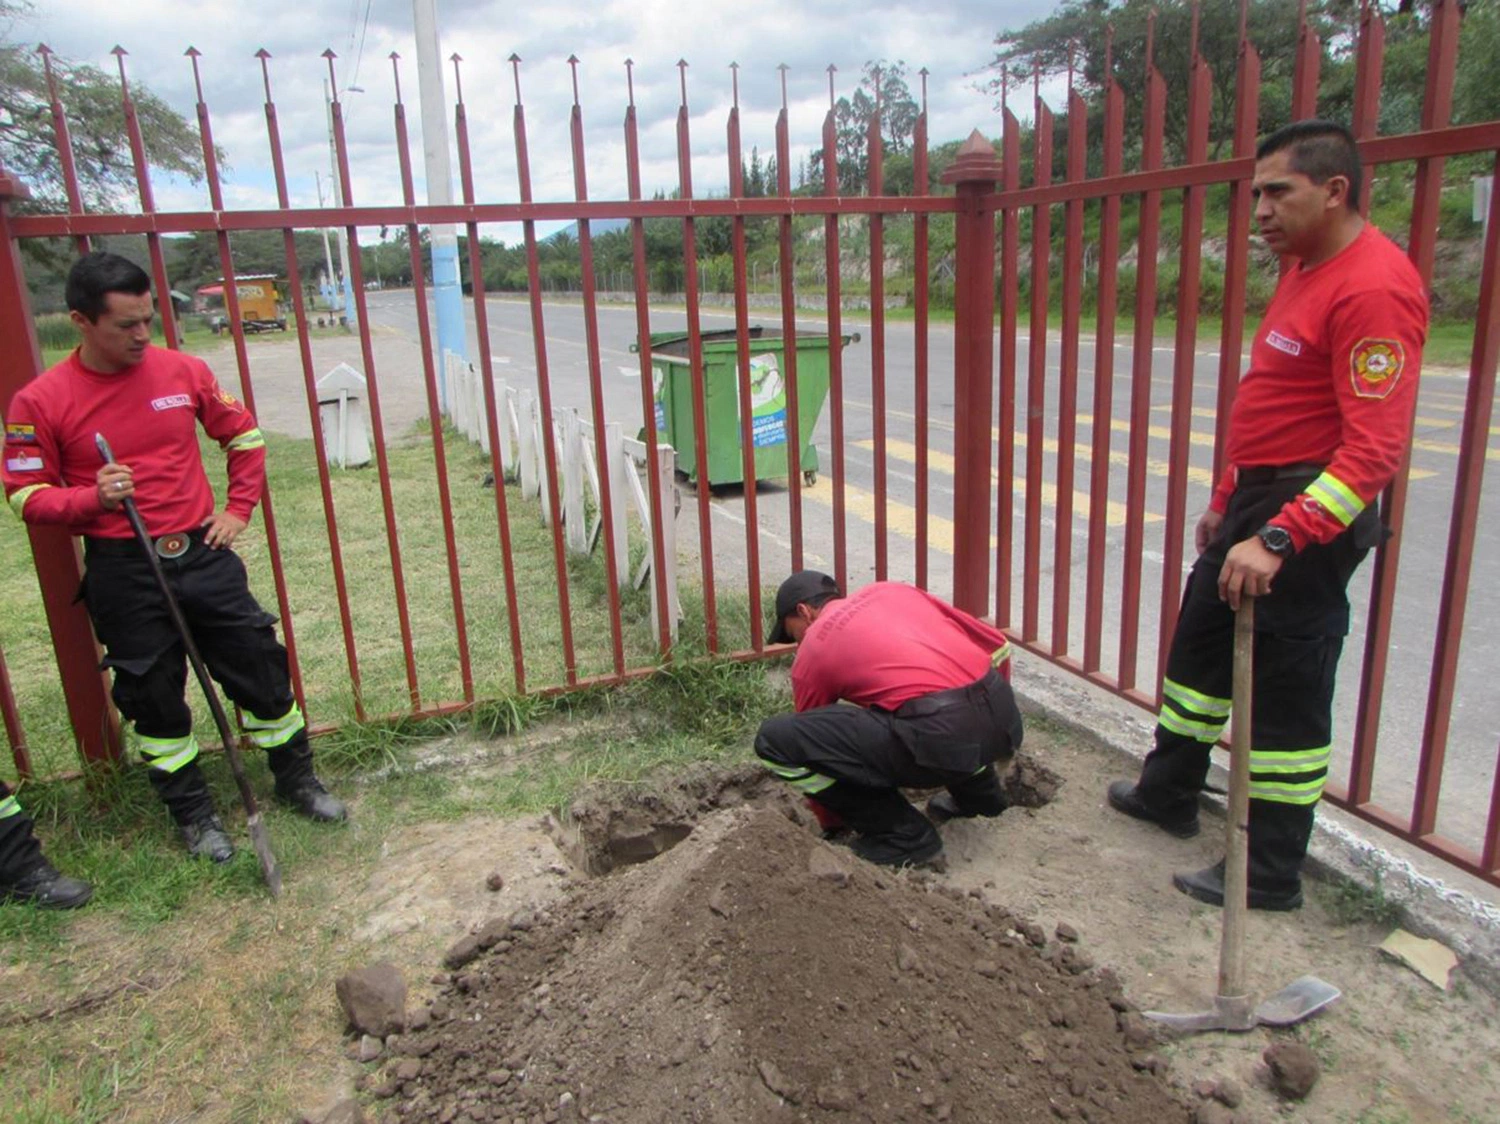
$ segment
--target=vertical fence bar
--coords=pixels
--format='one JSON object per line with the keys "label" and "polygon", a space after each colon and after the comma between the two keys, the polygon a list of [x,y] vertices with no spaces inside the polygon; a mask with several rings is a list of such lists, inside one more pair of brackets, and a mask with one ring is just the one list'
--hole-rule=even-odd
{"label": "vertical fence bar", "polygon": [[942,180],[954,186],[959,201],[955,217],[956,273],[954,345],[954,405],[955,429],[953,605],[974,615],[985,616],[989,609],[990,524],[990,449],[994,386],[993,346],[995,255],[995,212],[989,199],[1003,171],[990,143],[976,129],[963,144]]}
{"label": "vertical fence bar", "polygon": [[[1053,597],[1051,629],[1051,649],[1054,657],[1062,657],[1069,649],[1069,622],[1071,602],[1071,549],[1073,538],[1073,502],[1076,461],[1075,443],[1077,422],[1081,301],[1084,276],[1083,257],[1084,204],[1082,198],[1072,198],[1065,204],[1063,269],[1062,319],[1060,361],[1056,485],[1056,522],[1053,558]],[[1071,185],[1081,185],[1086,176],[1087,106],[1072,85],[1072,70],[1070,65],[1068,99],[1067,177]]]}
{"label": "vertical fence bar", "polygon": [[[126,51],[117,45],[111,52],[116,57],[119,73],[122,105],[142,214],[153,214],[155,209],[148,162],[134,102],[131,96],[124,63]],[[159,235],[153,232],[146,235],[148,251],[159,299],[157,308],[167,346],[174,349],[180,345],[171,297],[171,285],[166,269]]]}
{"label": "vertical fence bar", "polygon": [[[758,495],[750,369],[750,342],[748,316],[748,284],[746,266],[746,230],[743,216],[736,214],[731,221],[735,321],[737,342],[736,357],[739,434],[743,482],[746,539],[747,590],[750,606],[751,647],[758,651],[764,643],[760,590]],[[727,149],[729,196],[743,199],[744,191],[738,96],[738,65],[731,63],[732,101],[727,123]]]}
{"label": "vertical fence bar", "polygon": [[[294,304],[305,393],[312,432],[319,437],[313,441],[329,547],[329,559],[333,575],[356,721],[365,721],[361,676],[349,602],[349,597],[327,455],[321,436],[321,419],[305,302],[293,227],[282,227],[289,290]],[[291,209],[277,114],[269,79],[270,53],[262,48],[255,55],[261,61],[268,138],[279,207],[283,212]]]}
{"label": "vertical fence bar", "polygon": [[[1211,488],[1225,471],[1227,433],[1232,406],[1237,392],[1243,348],[1252,202],[1249,180],[1242,178],[1231,183],[1226,239],[1225,273],[1215,418],[1215,439]],[[1253,156],[1256,144],[1261,66],[1259,55],[1248,39],[1242,34],[1238,56],[1233,153],[1239,159]]]}
{"label": "vertical fence bar", "polygon": [[[1383,69],[1384,37],[1384,20],[1366,3],[1362,7],[1356,64],[1355,91],[1351,129],[1358,141],[1370,138],[1378,133],[1379,104]],[[1364,167],[1364,182],[1367,188],[1361,197],[1359,207],[1362,215],[1368,215],[1370,193],[1367,187],[1372,183],[1374,168],[1371,164]]]}
{"label": "vertical fence bar", "polygon": [[[54,141],[70,211],[75,214],[83,214],[84,210],[76,169],[76,165],[65,111],[59,96],[56,79],[51,64],[52,50],[45,44],[40,44],[36,50],[42,59],[49,100],[49,109],[54,132]],[[77,235],[75,239],[75,247],[80,255],[89,251],[90,243],[87,235]]]}
{"label": "vertical fence bar", "polygon": [[[1122,690],[1132,690],[1136,685],[1146,490],[1146,467],[1151,391],[1161,203],[1161,191],[1149,190],[1141,194],[1137,263],[1136,292],[1132,341],[1132,368],[1127,473],[1126,525],[1123,561],[1119,685]],[[1150,53],[1155,16],[1149,17],[1141,172],[1157,171],[1162,165],[1165,85]]]}
{"label": "vertical fence bar", "polygon": [[[711,520],[711,495],[708,458],[704,367],[701,332],[695,220],[688,214],[683,216],[684,278],[696,465],[696,489],[707,645],[710,654],[718,653],[718,635]],[[680,196],[686,201],[693,198],[691,167],[690,123],[686,89],[686,60],[678,59],[681,93],[676,132]]]}
{"label": "vertical fence bar", "polygon": [[[1442,775],[1442,765],[1450,727],[1459,654],[1472,569],[1481,496],[1495,396],[1497,363],[1500,359],[1500,237],[1500,192],[1492,192],[1485,242],[1479,302],[1455,484],[1455,492],[1437,624],[1417,788],[1413,828],[1421,835],[1434,830]],[[1495,868],[1496,809],[1492,808],[1486,832],[1485,867]],[[1496,786],[1500,793],[1500,768],[1497,764]]]}
{"label": "vertical fence bar", "polygon": [[[560,512],[556,442],[551,439],[553,411],[538,249],[534,219],[522,222],[527,265],[528,295],[541,424],[546,509],[552,538],[554,573],[557,583],[567,686],[575,686],[578,676],[571,613],[568,571]],[[515,92],[513,123],[519,195],[523,204],[533,201],[525,117],[519,78],[520,57],[513,53],[508,60],[512,64]],[[519,619],[510,622],[515,650],[515,673],[519,691],[524,680]],[[472,191],[472,171],[464,157],[465,148],[461,150],[461,166],[465,167],[466,191]],[[504,500],[497,497],[497,517],[508,529],[508,514]],[[465,204],[473,204],[466,193]],[[497,492],[501,487],[497,476]]]}
{"label": "vertical fence bar", "polygon": [[0,654],[0,711],[12,753],[12,758],[20,778],[29,780],[34,774],[33,766],[29,753],[26,736],[13,691],[7,665],[2,651]]}
{"label": "vertical fence bar", "polygon": [[[99,666],[99,652],[86,610],[76,597],[82,572],[76,542],[61,526],[26,526],[76,747],[87,764],[117,763],[123,749],[118,715],[109,702],[107,678]],[[0,349],[0,415],[7,414],[12,397],[38,374],[42,361],[18,244],[11,231],[10,204],[29,195],[24,186],[0,165],[0,304],[0,336],[8,345]],[[18,769],[24,765],[20,756],[16,757]],[[18,743],[12,734],[13,755]]]}
{"label": "vertical fence bar", "polygon": [[[1040,598],[1045,427],[1046,360],[1051,250],[1051,211],[1048,203],[1032,207],[1030,309],[1026,435],[1026,462],[1023,575],[1023,640],[1036,641],[1039,635],[1039,602]],[[1048,187],[1052,179],[1053,114],[1037,93],[1034,98],[1033,155],[1033,187]]]}
{"label": "vertical fence bar", "polygon": [[[1419,836],[1435,830],[1447,741],[1470,560],[1448,558],[1443,591],[1447,595],[1451,584],[1456,600],[1445,596],[1441,604],[1413,806],[1412,829]],[[1485,456],[1494,386],[1493,363],[1488,370],[1472,369],[1468,389],[1469,399],[1455,491],[1454,522],[1457,535],[1471,535],[1483,470],[1468,462]],[[1457,60],[1459,11],[1456,0],[1434,0],[1431,17],[1428,67],[1421,122],[1424,132],[1440,128],[1450,123]],[[1430,158],[1418,161],[1408,250],[1427,288],[1431,288],[1445,160]],[[1389,526],[1398,530],[1402,527],[1408,482],[1406,459],[1381,504]],[[1379,578],[1393,582],[1380,623],[1389,628],[1389,611],[1401,552],[1399,536],[1385,544]],[[1485,264],[1494,267],[1492,254]]]}
{"label": "vertical fence bar", "polygon": [[[282,629],[294,694],[300,707],[305,708],[305,698],[295,637],[295,630],[276,526],[272,492],[268,480],[260,505],[264,522]],[[222,228],[215,231],[227,316],[229,320],[242,396],[251,415],[258,417],[256,401],[243,331],[232,327],[241,323],[238,295],[229,236]],[[223,211],[222,189],[209,112],[203,93],[198,60],[200,52],[190,47],[186,53],[191,62],[197,99],[196,111],[204,160],[205,176],[213,209],[217,214]]]}
{"label": "vertical fence bar", "polygon": [[[466,703],[474,702],[472,661],[469,649],[452,502],[446,458],[444,425],[433,348],[433,341],[418,226],[414,220],[407,225],[413,292],[436,477],[463,698]],[[405,110],[400,87],[399,54],[390,52],[395,100],[393,115],[403,202],[408,209],[416,206]],[[464,119],[461,81],[455,60],[455,75],[458,103],[456,123],[461,168],[467,171],[467,138]],[[472,253],[477,243],[477,231],[469,229],[469,243]],[[496,489],[503,488],[503,477],[496,476]],[[474,281],[477,289],[482,279]]]}
{"label": "vertical fence bar", "polygon": [[[667,562],[662,504],[663,486],[658,432],[655,421],[650,336],[649,294],[644,219],[634,218],[631,222],[642,419],[648,453],[647,466],[651,520],[649,548],[651,552],[660,652],[664,659],[671,655],[674,628],[666,578]],[[633,95],[632,60],[626,59],[629,100],[624,122],[628,194],[631,200],[641,199],[641,181],[635,105]]]}
{"label": "vertical fence bar", "polygon": [[[929,319],[929,216],[924,212],[913,217],[914,297],[914,382],[916,443],[915,560],[915,584],[924,590],[928,588],[929,494],[929,452],[930,432],[928,373]],[[922,82],[922,101],[913,136],[913,194],[920,197],[931,194],[928,154],[928,128],[926,80],[929,72],[924,68],[919,72]]]}
{"label": "vertical fence bar", "polygon": [[[868,217],[870,252],[871,392],[874,451],[874,552],[875,580],[884,581],[888,576],[889,552],[885,345],[884,272],[884,221],[881,215],[873,213]],[[870,197],[884,195],[883,166],[881,71],[877,66],[874,71],[875,84],[874,111],[866,130],[869,167],[867,190]]]}
{"label": "vertical fence bar", "polygon": [[[835,578],[841,590],[848,589],[843,363],[842,356],[841,265],[838,211],[829,211],[825,218],[826,308],[829,348],[831,472],[833,479],[833,503]],[[834,65],[828,66],[830,107],[824,121],[822,137],[823,188],[825,197],[836,198],[840,192],[837,159],[837,128],[834,107]]]}
{"label": "vertical fence bar", "polygon": [[[582,289],[596,462],[600,467],[599,496],[609,594],[609,607],[613,666],[616,677],[623,677],[625,669],[620,601],[621,567],[628,566],[628,559],[617,559],[614,543],[614,519],[624,511],[615,512],[610,475],[604,468],[609,460],[606,439],[606,425],[596,291],[590,224],[587,218],[579,218],[578,229]],[[573,103],[570,118],[570,130],[575,199],[581,203],[588,199],[582,110],[578,94],[577,69],[580,59],[571,55],[568,61],[572,74]],[[551,417],[543,420],[544,434],[551,434]]]}
{"label": "vertical fence bar", "polygon": [[[1014,464],[1016,429],[1017,349],[1019,306],[1019,213],[1017,207],[1005,205],[1005,199],[1019,189],[1020,147],[1020,124],[1006,104],[1005,75],[1002,71],[1002,117],[1001,206],[999,217],[1001,228],[999,376],[998,435],[996,458],[997,498],[996,600],[995,621],[1005,626],[1011,625],[1012,601],[1014,506]],[[959,298],[955,285],[955,311]]]}
{"label": "vertical fence bar", "polygon": [[[1108,522],[1117,307],[1121,198],[1112,192],[1101,200],[1095,344],[1090,477],[1089,544],[1086,579],[1083,666],[1085,673],[1095,673],[1101,668],[1106,554],[1098,546],[1106,541]],[[1106,52],[1102,175],[1119,176],[1123,167],[1123,134],[1124,94],[1112,73],[1112,36]]]}
{"label": "vertical fence bar", "polygon": [[[408,693],[413,710],[422,708],[408,602],[380,402],[379,384],[369,327],[357,225],[351,221],[347,226],[347,240],[352,249],[348,263],[350,280],[360,332],[361,353],[364,364],[375,459],[382,492],[382,504],[400,634],[403,642]],[[334,67],[334,56],[331,50],[326,52],[332,98],[331,107],[338,174],[342,185],[342,200],[346,208],[353,208],[352,185],[342,111]]]}
{"label": "vertical fence bar", "polygon": [[[1163,563],[1158,638],[1157,681],[1165,675],[1167,657],[1177,619],[1183,582],[1183,539],[1186,520],[1186,493],[1189,467],[1205,200],[1205,187],[1195,186],[1184,189],[1183,199],[1171,402],[1166,515],[1162,551]],[[1194,6],[1187,116],[1186,158],[1188,164],[1200,164],[1207,160],[1212,75],[1197,45],[1198,9]]]}
{"label": "vertical fence bar", "polygon": [[[784,370],[787,398],[787,445],[791,566],[793,572],[804,569],[803,515],[802,502],[803,470],[802,459],[803,443],[811,434],[804,435],[801,418],[796,319],[794,226],[790,210],[779,215],[779,238],[780,290],[784,352]],[[776,125],[777,192],[783,201],[791,199],[791,170],[787,89],[787,65],[778,66],[781,83],[782,103]]]}
{"label": "vertical fence bar", "polygon": [[1309,23],[1307,17],[1307,0],[1300,0],[1298,17],[1299,35],[1294,61],[1294,65],[1291,116],[1294,121],[1316,116],[1321,57],[1321,42]]}

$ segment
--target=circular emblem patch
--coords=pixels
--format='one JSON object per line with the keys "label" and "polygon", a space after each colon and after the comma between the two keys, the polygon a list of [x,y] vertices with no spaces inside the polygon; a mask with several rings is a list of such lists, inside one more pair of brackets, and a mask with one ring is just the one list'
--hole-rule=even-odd
{"label": "circular emblem patch", "polygon": [[1367,338],[1357,342],[1350,355],[1351,377],[1354,392],[1361,397],[1384,398],[1393,389],[1404,367],[1404,349],[1399,340]]}

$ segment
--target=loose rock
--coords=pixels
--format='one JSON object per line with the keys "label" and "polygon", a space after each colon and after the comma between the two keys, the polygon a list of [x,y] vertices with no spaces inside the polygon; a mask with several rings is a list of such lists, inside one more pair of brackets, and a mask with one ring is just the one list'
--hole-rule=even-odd
{"label": "loose rock", "polygon": [[393,963],[383,961],[347,973],[335,982],[336,995],[350,1023],[356,1031],[381,1038],[404,1028],[407,985],[402,973]]}
{"label": "loose rock", "polygon": [[1314,1054],[1301,1043],[1284,1041],[1273,1044],[1261,1055],[1269,1068],[1272,1087],[1281,1096],[1290,1100],[1302,1100],[1309,1094],[1320,1076],[1320,1066]]}

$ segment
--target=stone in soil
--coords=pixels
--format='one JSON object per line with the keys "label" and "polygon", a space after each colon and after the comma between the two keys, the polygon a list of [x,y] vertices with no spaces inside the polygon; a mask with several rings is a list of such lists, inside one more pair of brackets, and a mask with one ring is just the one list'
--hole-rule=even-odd
{"label": "stone in soil", "polygon": [[481,1102],[491,1120],[546,1119],[560,1112],[625,1124],[689,1121],[1102,1120],[1126,1124],[1188,1124],[1189,1112],[1120,1027],[1113,976],[1047,961],[1002,909],[940,890],[935,883],[878,870],[819,840],[781,811],[724,800],[731,808],[706,815],[680,844],[662,857],[587,883],[474,960],[433,1004],[431,1025],[403,1036],[403,1059],[387,1063],[381,1077],[401,1090],[404,1121],[455,1119]]}
{"label": "stone in soil", "polygon": [[1263,1054],[1263,1059],[1267,1064],[1272,1087],[1282,1097],[1291,1100],[1302,1100],[1309,1094],[1319,1078],[1321,1070],[1316,1057],[1309,1048],[1298,1042],[1282,1041],[1271,1044]]}

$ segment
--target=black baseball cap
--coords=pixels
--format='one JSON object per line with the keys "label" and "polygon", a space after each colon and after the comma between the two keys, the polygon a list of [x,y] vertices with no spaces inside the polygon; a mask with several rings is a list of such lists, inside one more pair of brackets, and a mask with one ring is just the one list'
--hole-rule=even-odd
{"label": "black baseball cap", "polygon": [[767,642],[775,644],[789,643],[792,639],[786,628],[786,618],[794,614],[798,605],[841,595],[834,578],[824,573],[812,570],[803,570],[795,573],[785,580],[778,589],[775,606],[776,620]]}

